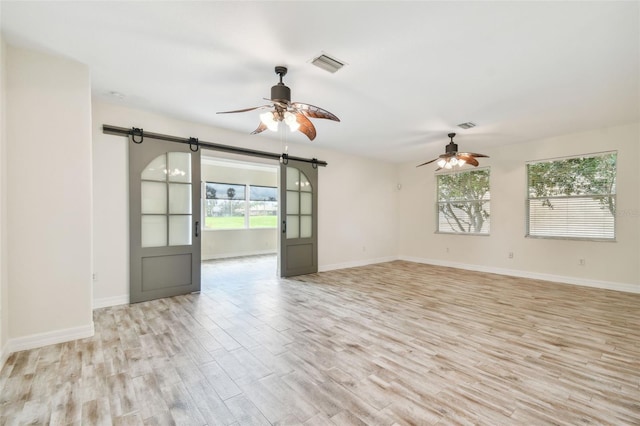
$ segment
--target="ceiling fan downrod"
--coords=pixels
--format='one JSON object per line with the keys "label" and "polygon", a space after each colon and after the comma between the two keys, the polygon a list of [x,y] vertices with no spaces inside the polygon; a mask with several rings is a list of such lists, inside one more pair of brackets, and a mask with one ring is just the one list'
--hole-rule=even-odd
{"label": "ceiling fan downrod", "polygon": [[276,66],[275,68],[275,72],[280,78],[280,83],[283,84],[282,78],[286,75],[288,70],[287,67],[283,66]]}
{"label": "ceiling fan downrod", "polygon": [[450,142],[445,147],[445,154],[449,154],[453,153],[454,154],[458,152],[458,145],[453,142],[453,138],[454,138],[456,134],[454,133],[450,133],[449,132],[448,137],[450,137]]}

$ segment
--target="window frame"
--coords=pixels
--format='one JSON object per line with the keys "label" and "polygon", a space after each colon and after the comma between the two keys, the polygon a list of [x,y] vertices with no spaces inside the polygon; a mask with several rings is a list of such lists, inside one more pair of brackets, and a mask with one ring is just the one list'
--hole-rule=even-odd
{"label": "window frame", "polygon": [[[251,187],[274,188],[276,195],[275,203],[279,203],[278,196],[278,186],[258,185],[242,183],[236,183],[213,181],[202,181],[203,189],[201,193],[203,194],[202,201],[202,215],[203,231],[228,231],[251,230],[278,229],[278,222],[277,218],[274,226],[259,226],[250,227],[250,209],[251,197],[250,193]],[[232,200],[244,204],[244,219],[242,227],[226,228],[215,228],[207,226],[206,217],[213,217],[207,215],[206,206],[207,200],[219,200],[232,201],[227,199],[211,199],[207,198],[207,184],[238,186],[244,186],[244,199],[236,199]],[[276,207],[276,218],[277,216],[277,209],[280,207]]]}
{"label": "window frame", "polygon": [[[483,237],[490,236],[491,226],[491,174],[491,170],[490,166],[486,166],[470,169],[459,169],[461,170],[439,172],[435,174],[435,189],[436,193],[435,208],[435,234],[450,235],[480,236]],[[487,192],[489,194],[487,199],[482,199],[464,200],[468,202],[486,201],[489,207],[488,211],[487,228],[487,232],[480,232],[448,231],[440,229],[440,203],[452,203],[455,201],[440,201],[440,176],[459,174],[484,172],[485,170],[488,174],[488,178],[489,184]]]}
{"label": "window frame", "polygon": [[[617,183],[618,161],[618,150],[607,151],[590,153],[583,154],[528,161],[525,164],[525,180],[526,184],[525,205],[525,238],[538,239],[548,239],[578,241],[607,242],[616,242],[617,238],[617,212],[612,213],[612,218],[613,222],[612,227],[613,236],[611,238],[605,237],[586,236],[548,235],[531,235],[531,201],[545,199],[557,200],[580,199],[591,199],[599,197],[613,197],[615,208],[617,208]],[[535,164],[565,161],[575,159],[583,159],[603,157],[615,154],[615,161],[613,183],[614,192],[606,194],[594,194],[577,195],[538,197],[531,197],[529,166]]]}

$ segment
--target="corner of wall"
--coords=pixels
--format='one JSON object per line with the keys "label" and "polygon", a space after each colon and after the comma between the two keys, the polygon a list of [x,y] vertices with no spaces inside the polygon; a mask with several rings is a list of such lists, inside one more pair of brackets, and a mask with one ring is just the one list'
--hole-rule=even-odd
{"label": "corner of wall", "polygon": [[6,46],[0,33],[0,371],[9,356],[8,347],[8,320],[9,316],[8,307],[8,293],[7,254],[6,199],[6,115],[6,63],[5,56]]}

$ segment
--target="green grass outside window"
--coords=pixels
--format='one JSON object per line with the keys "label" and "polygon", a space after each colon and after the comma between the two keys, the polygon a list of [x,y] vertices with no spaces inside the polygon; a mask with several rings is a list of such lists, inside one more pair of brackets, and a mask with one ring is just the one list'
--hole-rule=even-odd
{"label": "green grass outside window", "polygon": [[[205,217],[205,227],[209,229],[245,229],[244,216],[232,216],[228,217]],[[277,228],[277,216],[249,216],[249,228]]]}

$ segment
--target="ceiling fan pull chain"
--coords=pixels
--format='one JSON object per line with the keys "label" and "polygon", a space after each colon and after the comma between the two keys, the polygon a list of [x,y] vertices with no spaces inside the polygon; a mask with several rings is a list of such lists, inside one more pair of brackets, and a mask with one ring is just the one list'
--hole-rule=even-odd
{"label": "ceiling fan pull chain", "polygon": [[[131,133],[132,141],[137,144],[141,144],[143,142],[144,138],[144,133],[142,128],[140,128],[132,127]],[[136,135],[139,135],[140,139],[136,140]]]}
{"label": "ceiling fan pull chain", "polygon": [[[189,137],[189,147],[192,152],[197,152],[199,149],[199,139],[197,138]],[[195,145],[195,149],[193,149],[193,145]]]}

